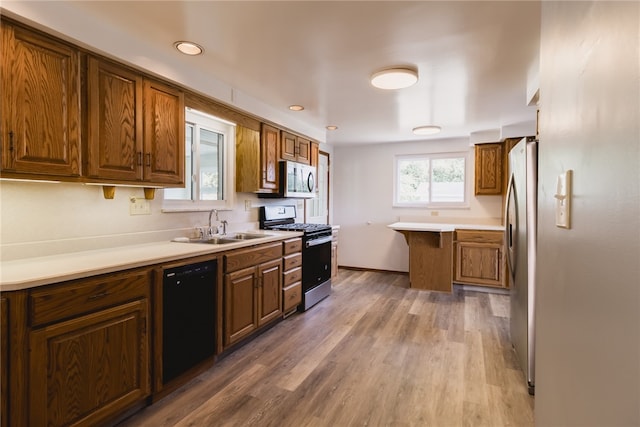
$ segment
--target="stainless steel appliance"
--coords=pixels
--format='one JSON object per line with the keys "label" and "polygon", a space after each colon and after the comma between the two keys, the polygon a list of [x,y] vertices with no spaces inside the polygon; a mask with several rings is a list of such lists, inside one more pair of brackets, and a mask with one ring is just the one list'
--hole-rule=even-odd
{"label": "stainless steel appliance", "polygon": [[331,254],[332,226],[325,224],[308,224],[295,222],[296,214],[295,205],[285,206],[266,206],[260,208],[260,228],[287,231],[299,231],[304,233],[302,239],[303,243],[302,258],[302,302],[298,309],[300,311],[305,311],[331,294]]}
{"label": "stainless steel appliance", "polygon": [[509,176],[508,195],[505,208],[506,225],[507,261],[512,280],[511,287],[511,298],[510,337],[522,369],[526,376],[529,393],[534,395],[535,379],[535,303],[536,269],[537,199],[537,142],[531,137],[517,143],[509,153]]}
{"label": "stainless steel appliance", "polygon": [[217,261],[208,261],[169,269],[163,271],[162,320],[162,383],[166,384],[200,363],[214,356],[216,339],[216,331],[215,322]]}
{"label": "stainless steel appliance", "polygon": [[292,161],[279,161],[279,187],[277,193],[258,193],[258,198],[312,198],[316,196],[316,167]]}

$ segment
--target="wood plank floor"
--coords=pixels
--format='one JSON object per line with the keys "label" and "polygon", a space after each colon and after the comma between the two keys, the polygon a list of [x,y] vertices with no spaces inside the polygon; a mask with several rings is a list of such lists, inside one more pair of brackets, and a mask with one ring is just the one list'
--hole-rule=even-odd
{"label": "wood plank floor", "polygon": [[448,294],[408,289],[408,275],[341,269],[333,285],[333,295],[305,313],[291,316],[254,340],[221,360],[212,368],[177,391],[126,420],[122,426],[485,426],[533,426],[533,398],[527,394],[524,376],[518,369],[514,354],[508,339],[509,296],[461,290]]}

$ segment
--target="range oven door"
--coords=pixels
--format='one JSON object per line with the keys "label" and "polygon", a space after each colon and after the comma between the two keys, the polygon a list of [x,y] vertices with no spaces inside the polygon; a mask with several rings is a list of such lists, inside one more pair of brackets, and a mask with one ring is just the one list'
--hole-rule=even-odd
{"label": "range oven door", "polygon": [[330,235],[317,238],[304,237],[304,247],[302,252],[303,272],[302,288],[304,293],[329,280],[331,276],[331,244],[332,238]]}

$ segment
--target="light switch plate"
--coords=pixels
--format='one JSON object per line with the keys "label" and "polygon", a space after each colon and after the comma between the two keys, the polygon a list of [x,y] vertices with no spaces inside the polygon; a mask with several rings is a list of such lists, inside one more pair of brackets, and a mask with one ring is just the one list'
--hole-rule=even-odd
{"label": "light switch plate", "polygon": [[130,199],[130,203],[129,207],[130,215],[150,215],[151,213],[150,202],[143,198],[132,197]]}
{"label": "light switch plate", "polygon": [[572,186],[572,170],[568,170],[558,176],[557,183],[557,188],[555,196],[556,200],[556,226],[562,228],[571,229],[571,208]]}

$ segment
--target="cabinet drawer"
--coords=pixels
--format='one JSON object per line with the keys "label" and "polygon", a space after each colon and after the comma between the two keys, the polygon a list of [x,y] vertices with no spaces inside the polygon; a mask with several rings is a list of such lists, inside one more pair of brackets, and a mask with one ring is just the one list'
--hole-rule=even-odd
{"label": "cabinet drawer", "polygon": [[73,317],[132,300],[148,295],[149,275],[149,270],[142,270],[138,271],[104,275],[93,278],[65,283],[31,291],[29,295],[29,316],[31,325],[34,326]]}
{"label": "cabinet drawer", "polygon": [[488,243],[496,243],[501,244],[503,243],[504,233],[503,231],[489,230],[456,230],[456,240],[459,241],[469,242]]}
{"label": "cabinet drawer", "polygon": [[288,255],[293,253],[296,252],[300,252],[302,249],[302,239],[300,238],[294,238],[296,239],[292,239],[284,241],[284,255]]}
{"label": "cabinet drawer", "polygon": [[286,287],[296,282],[301,280],[302,276],[302,269],[303,268],[299,267],[292,270],[288,271],[287,271],[283,274],[284,278],[283,283],[283,287]]}
{"label": "cabinet drawer", "polygon": [[302,254],[300,253],[296,253],[291,255],[286,256],[283,258],[284,266],[284,270],[287,271],[292,269],[293,268],[298,267],[302,265]]}
{"label": "cabinet drawer", "polygon": [[228,273],[248,267],[252,267],[267,261],[282,257],[282,243],[276,242],[277,243],[267,244],[254,248],[236,250],[224,255],[224,271]]}
{"label": "cabinet drawer", "polygon": [[301,282],[298,282],[284,289],[283,290],[283,311],[285,312],[290,310],[294,308],[301,303]]}

